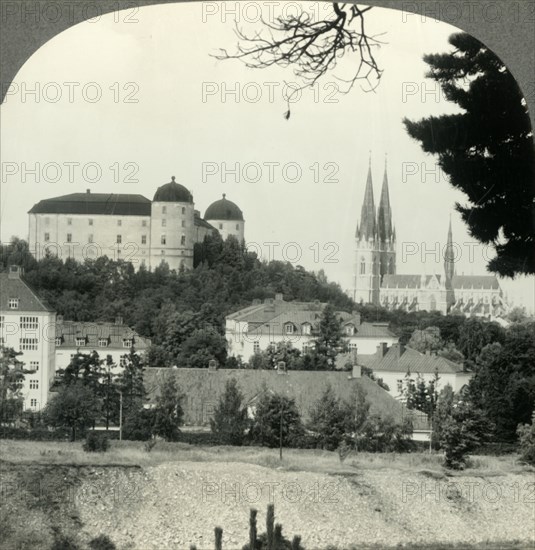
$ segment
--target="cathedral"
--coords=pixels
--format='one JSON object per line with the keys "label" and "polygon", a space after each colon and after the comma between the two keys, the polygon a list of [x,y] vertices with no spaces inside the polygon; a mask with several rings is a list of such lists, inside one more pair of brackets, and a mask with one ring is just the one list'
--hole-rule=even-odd
{"label": "cathedral", "polygon": [[137,268],[143,265],[153,269],[165,261],[170,269],[193,268],[193,245],[203,241],[206,235],[219,232],[224,239],[231,235],[242,241],[244,240],[244,220],[242,210],[223,194],[222,199],[213,202],[206,210],[204,219],[195,208],[192,193],[172,177],[170,182],[158,187],[152,201],[139,194],[124,194],[92,193],[89,189],[84,193],[76,193],[43,200],[33,206],[29,213],[29,245],[31,251],[38,260],[49,253],[63,258],[71,257],[78,261],[102,256],[129,261]]}
{"label": "cathedral", "polygon": [[451,222],[449,227],[446,247],[444,253],[444,273],[430,275],[420,274],[396,274],[396,234],[390,202],[386,161],[379,204],[376,211],[374,199],[372,176],[370,161],[360,219],[355,232],[355,256],[353,286],[349,294],[358,303],[379,305],[387,309],[401,309],[408,312],[419,311],[439,311],[444,314],[451,313],[490,318],[500,317],[508,309],[497,278],[493,275],[469,276],[456,274]]}

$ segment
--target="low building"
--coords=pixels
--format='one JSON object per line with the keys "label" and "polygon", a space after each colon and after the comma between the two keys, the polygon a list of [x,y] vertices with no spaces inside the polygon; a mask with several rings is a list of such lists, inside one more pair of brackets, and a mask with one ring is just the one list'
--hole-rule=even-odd
{"label": "low building", "polygon": [[[283,300],[282,294],[277,294],[274,299],[266,299],[263,303],[258,300],[251,305],[227,316],[225,329],[229,356],[241,356],[244,361],[248,361],[255,353],[267,349],[269,345],[287,341],[304,354],[313,349],[318,333],[323,310],[327,304],[318,302],[288,302]],[[397,337],[389,331],[387,323],[374,323],[362,322],[359,313],[336,312],[342,322],[344,334],[350,349],[358,353],[369,354],[374,353],[377,345],[383,341],[391,345],[398,341]]]}
{"label": "low building", "polygon": [[143,353],[150,345],[150,339],[142,337],[132,329],[124,324],[121,317],[117,317],[113,323],[107,322],[87,322],[65,321],[59,316],[56,329],[56,370],[65,369],[77,353],[88,354],[96,351],[101,359],[106,360],[107,356],[111,356],[112,361],[115,365],[114,370],[119,372],[121,364],[121,358],[133,349],[138,353]]}
{"label": "low building", "polygon": [[19,266],[10,266],[8,273],[0,273],[0,346],[7,348],[12,348],[17,352],[21,352],[17,359],[23,363],[23,369],[25,376],[22,393],[24,399],[23,406],[25,410],[39,411],[45,407],[49,397],[49,390],[55,376],[55,364],[56,312],[24,281],[22,270]]}
{"label": "low building", "polygon": [[459,392],[467,385],[474,373],[466,370],[462,365],[435,354],[423,353],[400,344],[395,344],[388,348],[386,343],[382,343],[377,346],[376,353],[372,356],[358,356],[358,363],[371,369],[376,377],[382,379],[384,383],[388,385],[390,394],[397,399],[403,400],[403,389],[406,385],[407,379],[412,380],[416,383],[419,377],[427,383],[433,380],[437,380],[436,388],[439,391],[449,384],[455,392]]}

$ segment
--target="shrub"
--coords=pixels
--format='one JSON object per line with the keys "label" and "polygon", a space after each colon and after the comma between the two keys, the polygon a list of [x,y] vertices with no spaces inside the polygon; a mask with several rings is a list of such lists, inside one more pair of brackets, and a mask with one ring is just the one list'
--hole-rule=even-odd
{"label": "shrub", "polygon": [[128,440],[139,441],[146,441],[151,439],[152,435],[154,419],[153,411],[149,409],[142,409],[133,411],[126,419],[123,429],[123,438]]}
{"label": "shrub", "polygon": [[527,464],[535,465],[535,410],[532,415],[532,421],[531,425],[527,424],[519,425],[517,429],[517,433],[519,438],[519,442],[521,457]]}
{"label": "shrub", "polygon": [[94,538],[89,542],[89,546],[91,550],[116,550],[115,544],[111,541],[109,537],[105,535],[100,535]]}
{"label": "shrub", "polygon": [[109,441],[107,436],[94,431],[90,431],[87,435],[85,443],[83,445],[83,450],[87,452],[106,452],[109,447]]}

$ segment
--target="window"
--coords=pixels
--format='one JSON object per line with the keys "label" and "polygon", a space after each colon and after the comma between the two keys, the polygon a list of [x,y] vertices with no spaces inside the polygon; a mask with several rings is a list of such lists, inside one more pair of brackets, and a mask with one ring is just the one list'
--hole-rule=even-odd
{"label": "window", "polygon": [[401,394],[403,389],[403,381],[402,379],[398,379],[397,382],[397,392]]}
{"label": "window", "polygon": [[309,344],[305,343],[302,346],[302,353],[304,354],[308,353],[310,348]]}
{"label": "window", "polygon": [[167,214],[167,206],[162,206],[162,214]]}
{"label": "window", "polygon": [[162,219],[161,221],[162,223],[161,222],[162,227],[166,227],[166,219]]}
{"label": "window", "polygon": [[20,317],[20,328],[23,329],[38,329],[38,317],[32,317],[22,316],[24,317]]}
{"label": "window", "polygon": [[49,217],[45,217],[44,219],[45,225],[49,225],[50,221],[50,218]]}
{"label": "window", "polygon": [[72,218],[67,218],[67,225],[70,225],[68,226],[72,225]]}
{"label": "window", "polygon": [[360,274],[365,274],[366,270],[365,266],[365,262],[364,258],[361,258],[360,265]]}
{"label": "window", "polygon": [[185,214],[186,210],[185,207],[182,207],[181,212],[182,210],[182,214]]}
{"label": "window", "polygon": [[5,316],[0,316],[0,330],[3,330],[4,326]]}
{"label": "window", "polygon": [[302,334],[306,334],[307,335],[311,334],[311,325],[308,323],[304,323],[302,326]]}
{"label": "window", "polygon": [[18,309],[19,305],[19,298],[10,298],[8,301],[8,309]]}
{"label": "window", "polygon": [[98,346],[101,347],[108,347],[108,339],[104,338],[99,338],[98,341]]}
{"label": "window", "polygon": [[50,240],[50,235],[47,231],[45,234],[44,232],[44,240],[45,242],[49,242]]}
{"label": "window", "polygon": [[115,241],[119,244],[123,243],[122,242],[122,237],[121,235],[117,235],[117,240]]}
{"label": "window", "polygon": [[91,219],[88,219],[88,222],[89,226],[93,226],[93,219],[89,218]]}
{"label": "window", "polygon": [[0,345],[5,345],[5,341],[4,337],[0,337]]}
{"label": "window", "polygon": [[30,390],[34,389],[34,390],[39,388],[39,381],[37,380],[30,380],[29,383],[29,388]]}
{"label": "window", "polygon": [[236,224],[236,230],[239,230],[239,224]]}
{"label": "window", "polygon": [[221,223],[218,224],[219,229],[223,229],[223,224]]}
{"label": "window", "polygon": [[123,339],[123,348],[131,348],[132,346],[132,339]]}
{"label": "window", "polygon": [[355,329],[353,325],[349,325],[345,327],[345,331],[346,335],[350,336],[354,335]]}
{"label": "window", "polygon": [[31,399],[30,401],[30,405],[32,408],[36,408],[37,406],[37,399]]}
{"label": "window", "polygon": [[142,227],[146,227],[147,225],[147,220],[142,220]]}
{"label": "window", "polygon": [[21,338],[20,341],[20,351],[34,351],[38,349],[38,339],[36,338]]}
{"label": "window", "polygon": [[141,244],[146,244],[147,242],[147,240],[146,235],[142,235],[141,238]]}
{"label": "window", "polygon": [[89,234],[88,237],[88,243],[93,243],[94,238],[93,234]]}
{"label": "window", "polygon": [[71,243],[72,241],[72,235],[73,234],[69,233],[66,236],[66,241],[67,243]]}
{"label": "window", "polygon": [[294,332],[294,325],[291,323],[287,323],[285,326],[285,333],[288,334],[293,334]]}
{"label": "window", "polygon": [[55,340],[55,344],[56,346],[60,346],[62,343],[62,338],[60,337],[56,337]]}
{"label": "window", "polygon": [[182,220],[181,225],[183,227],[187,226],[186,225],[186,224],[185,220]]}
{"label": "window", "polygon": [[77,347],[84,347],[86,343],[86,342],[85,338],[79,338],[79,337],[75,339],[75,343]]}
{"label": "window", "polygon": [[164,256],[165,254],[165,250],[161,250],[161,255]]}
{"label": "window", "polygon": [[253,344],[253,349],[254,353],[259,353],[260,351],[260,345],[258,341],[255,341]]}
{"label": "window", "polygon": [[356,343],[350,343],[349,345],[349,349],[351,350],[355,350],[355,352],[358,348],[358,344]]}
{"label": "window", "polygon": [[162,235],[161,238],[161,243],[162,245],[166,245],[166,235]]}
{"label": "window", "polygon": [[117,220],[117,226],[122,226],[122,220],[118,219],[120,220]]}
{"label": "window", "polygon": [[182,235],[181,238],[181,245],[184,246],[186,245],[186,239],[185,235]]}
{"label": "window", "polygon": [[33,371],[38,371],[39,369],[39,361],[30,361],[29,364],[30,370]]}

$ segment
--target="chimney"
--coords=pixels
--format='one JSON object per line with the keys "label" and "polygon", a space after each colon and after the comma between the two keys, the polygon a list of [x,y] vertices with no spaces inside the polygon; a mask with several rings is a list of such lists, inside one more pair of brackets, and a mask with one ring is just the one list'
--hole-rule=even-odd
{"label": "chimney", "polygon": [[215,372],[217,369],[217,361],[213,359],[211,359],[208,364],[208,371],[211,372]]}
{"label": "chimney", "polygon": [[58,315],[60,314],[56,315],[56,323],[63,323],[63,315]]}
{"label": "chimney", "polygon": [[86,189],[86,194],[90,194],[91,193],[90,189]]}
{"label": "chimney", "polygon": [[9,279],[20,279],[21,275],[22,275],[23,271],[22,267],[17,265],[12,265],[9,267],[8,278]]}
{"label": "chimney", "polygon": [[123,320],[122,316],[117,316],[115,319],[115,325],[123,325]]}
{"label": "chimney", "polygon": [[283,301],[283,294],[281,293],[276,293],[275,296],[275,300],[278,301]]}
{"label": "chimney", "polygon": [[387,343],[385,342],[381,342],[377,347],[376,356],[380,359],[384,357],[388,349]]}
{"label": "chimney", "polygon": [[282,375],[286,374],[287,373],[286,368],[286,363],[283,361],[279,361],[277,364],[277,374]]}
{"label": "chimney", "polygon": [[361,369],[361,367],[362,366],[354,364],[356,365],[353,365],[352,374],[352,378],[361,378],[362,374]]}

